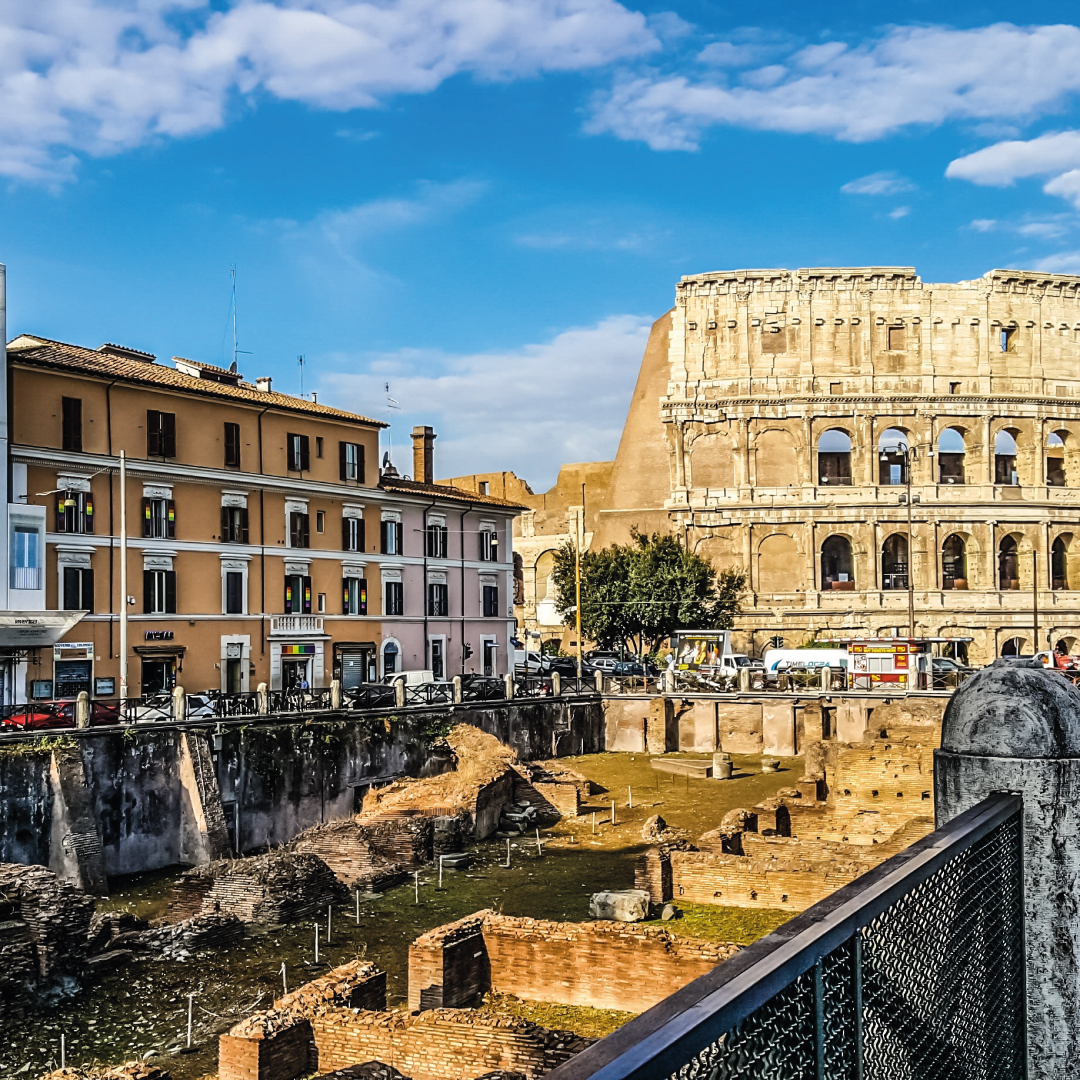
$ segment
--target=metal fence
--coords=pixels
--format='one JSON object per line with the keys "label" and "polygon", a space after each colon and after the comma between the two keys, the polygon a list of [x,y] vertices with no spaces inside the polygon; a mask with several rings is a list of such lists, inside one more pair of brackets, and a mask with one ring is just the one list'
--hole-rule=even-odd
{"label": "metal fence", "polygon": [[1026,1055],[1021,819],[1021,797],[997,794],[815,906],[549,1074],[550,1080],[931,1080],[1024,1080]]}

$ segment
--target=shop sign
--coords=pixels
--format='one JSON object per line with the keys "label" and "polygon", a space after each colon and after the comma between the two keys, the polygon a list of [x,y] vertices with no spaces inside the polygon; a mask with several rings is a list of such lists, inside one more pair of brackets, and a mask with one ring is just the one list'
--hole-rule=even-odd
{"label": "shop sign", "polygon": [[144,632],[144,640],[149,641],[172,641],[174,638],[174,631],[170,630],[148,630]]}

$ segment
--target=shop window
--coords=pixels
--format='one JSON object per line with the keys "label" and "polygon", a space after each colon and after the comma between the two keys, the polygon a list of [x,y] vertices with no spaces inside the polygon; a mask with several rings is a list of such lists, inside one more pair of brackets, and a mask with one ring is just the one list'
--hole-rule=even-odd
{"label": "shop window", "polygon": [[245,544],[249,542],[249,523],[247,507],[231,506],[221,506],[221,538],[224,542]]}
{"label": "shop window", "polygon": [[62,607],[66,610],[83,610],[94,613],[94,576],[92,568],[65,566],[63,570],[62,579],[63,598]]}
{"label": "shop window", "polygon": [[384,614],[398,616],[403,615],[403,582],[390,580],[384,583],[385,595]]}
{"label": "shop window", "polygon": [[367,584],[366,579],[357,577],[344,577],[343,582],[343,613],[347,615],[367,615]]}
{"label": "shop window", "polygon": [[850,436],[842,429],[829,429],[821,435],[818,444],[818,460],[819,484],[832,486],[841,485],[852,485],[851,469],[851,454],[852,446]]}
{"label": "shop window", "polygon": [[56,507],[56,528],[57,532],[88,534],[94,532],[94,507],[92,494],[88,492],[68,490],[58,493]]}
{"label": "shop window", "polygon": [[296,471],[307,472],[310,467],[310,445],[308,435],[290,433],[286,435],[287,445],[287,467],[289,471]]}
{"label": "shop window", "polygon": [[176,575],[174,570],[158,569],[143,569],[143,612],[149,614],[171,614],[176,612]]}
{"label": "shop window", "polygon": [[966,446],[963,434],[957,428],[947,428],[941,432],[938,441],[938,457],[939,483],[956,485],[965,483],[965,464]]}
{"label": "shop window", "polygon": [[62,397],[62,450],[72,452],[81,452],[83,448],[82,400],[78,398]]}
{"label": "shop window", "polygon": [[147,410],[147,456],[170,458],[176,456],[176,435],[175,414],[152,410]]}
{"label": "shop window", "polygon": [[231,468],[241,468],[240,424],[232,422],[224,422],[224,466]]}
{"label": "shop window", "polygon": [[908,588],[909,561],[907,536],[897,533],[890,536],[885,540],[882,550],[882,588],[888,590]]}
{"label": "shop window", "polygon": [[350,442],[339,442],[339,465],[340,477],[342,481],[364,482],[364,462],[363,445]]}
{"label": "shop window", "polygon": [[149,538],[175,538],[176,510],[174,500],[165,498],[143,498],[143,536]]}
{"label": "shop window", "polygon": [[342,522],[342,550],[353,552],[361,552],[365,550],[365,534],[364,519],[355,517],[343,517]]}

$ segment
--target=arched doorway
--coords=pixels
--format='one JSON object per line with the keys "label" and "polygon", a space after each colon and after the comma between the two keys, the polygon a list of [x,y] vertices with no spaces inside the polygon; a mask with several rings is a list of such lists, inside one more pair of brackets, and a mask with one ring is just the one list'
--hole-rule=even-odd
{"label": "arched doorway", "polygon": [[1054,541],[1051,548],[1051,589],[1056,590],[1066,590],[1070,588],[1068,572],[1068,544],[1064,536],[1059,536]]}
{"label": "arched doorway", "polygon": [[843,536],[830,536],[824,542],[821,549],[821,564],[822,586],[823,590],[853,590],[855,586],[852,548],[849,540]]}
{"label": "arched doorway", "polygon": [[1002,645],[1000,655],[1003,657],[1013,657],[1022,655],[1025,644],[1025,639],[1018,637],[1013,637],[1005,641]]}
{"label": "arched doorway", "polygon": [[896,533],[891,535],[883,542],[881,559],[882,588],[887,590],[908,588],[908,540],[904,534]]}
{"label": "arched doorway", "polygon": [[942,548],[942,588],[947,589],[968,589],[966,558],[966,545],[963,537],[957,534],[952,534],[945,539]]}
{"label": "arched doorway", "polygon": [[1017,542],[1012,536],[1006,536],[1001,541],[999,547],[998,570],[998,584],[1000,590],[1019,590],[1019,566]]}
{"label": "arched doorway", "polygon": [[832,486],[841,485],[852,485],[851,465],[851,457],[852,443],[849,435],[841,429],[835,428],[823,432],[818,443],[818,460],[819,484]]}

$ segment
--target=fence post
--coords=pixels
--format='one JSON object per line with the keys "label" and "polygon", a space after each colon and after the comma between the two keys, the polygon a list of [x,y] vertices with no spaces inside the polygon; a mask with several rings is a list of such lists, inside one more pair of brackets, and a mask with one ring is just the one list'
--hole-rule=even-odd
{"label": "fence post", "polygon": [[405,679],[399,677],[394,681],[395,693],[395,704],[397,708],[404,708],[406,698]]}
{"label": "fence post", "polygon": [[258,708],[258,715],[269,715],[269,692],[266,682],[260,682],[256,688]]}
{"label": "fence post", "polygon": [[172,718],[174,722],[182,723],[186,720],[187,710],[186,694],[182,686],[176,685],[172,691]]}
{"label": "fence post", "polygon": [[1025,952],[1028,1074],[1030,1080],[1045,1080],[1070,1075],[1080,1057],[1080,979],[1076,957],[1080,954],[1080,912],[1076,906],[1075,887],[1080,871],[1080,693],[1065,678],[1031,660],[999,659],[967,680],[951,697],[943,719],[941,749],[935,752],[934,779],[937,823],[939,827],[996,792],[1015,792],[1023,797],[1022,860]]}
{"label": "fence post", "polygon": [[462,692],[462,680],[460,675],[455,675],[452,680],[452,700],[454,704],[461,704],[463,699]]}
{"label": "fence post", "polygon": [[330,709],[339,711],[342,707],[342,685],[340,679],[332,679],[330,687]]}
{"label": "fence post", "polygon": [[507,674],[504,676],[505,694],[506,701],[512,701],[514,698],[514,678],[512,674]]}
{"label": "fence post", "polygon": [[76,728],[87,728],[89,725],[90,712],[89,695],[86,691],[81,691],[77,696],[75,714],[75,724]]}
{"label": "fence post", "polygon": [[596,689],[598,693],[603,694],[604,690],[604,672],[601,670],[597,670],[594,674]]}
{"label": "fence post", "polygon": [[820,675],[820,679],[821,689],[827,692],[831,691],[832,675],[831,665],[825,665],[821,668]]}
{"label": "fence post", "polygon": [[745,693],[750,691],[750,677],[751,673],[749,668],[740,668],[738,671],[738,692]]}
{"label": "fence post", "polygon": [[552,690],[552,696],[557,697],[561,696],[561,677],[559,671],[553,671],[551,680]]}

